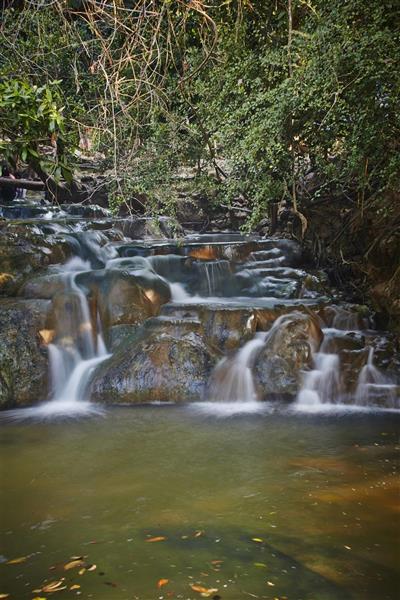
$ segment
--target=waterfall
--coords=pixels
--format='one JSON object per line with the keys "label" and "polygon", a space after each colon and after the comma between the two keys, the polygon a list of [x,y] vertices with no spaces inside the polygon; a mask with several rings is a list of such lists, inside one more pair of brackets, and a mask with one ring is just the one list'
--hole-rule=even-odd
{"label": "waterfall", "polygon": [[303,384],[297,398],[297,405],[303,406],[317,406],[321,404],[329,404],[337,402],[339,396],[340,384],[339,357],[335,354],[328,354],[321,352],[314,355],[314,368],[305,374]]}
{"label": "waterfall", "polygon": [[259,400],[253,374],[253,368],[256,360],[260,352],[269,342],[273,343],[276,337],[280,335],[281,328],[291,322],[293,318],[292,314],[283,315],[276,319],[269,331],[265,332],[256,332],[253,338],[242,346],[232,358],[223,358],[216,366],[211,376],[209,386],[211,401],[251,403]]}
{"label": "waterfall", "polygon": [[210,401],[237,402],[250,403],[258,400],[258,397],[253,377],[252,368],[258,353],[264,345],[267,334],[263,332],[255,334],[254,338],[245,344],[236,354],[232,359],[224,358],[217,364],[211,377],[209,386],[211,394]]}
{"label": "waterfall", "polygon": [[208,296],[212,296],[221,292],[221,289],[224,283],[231,275],[229,261],[225,260],[219,260],[217,261],[203,261],[198,263],[198,267],[201,275],[200,282],[203,276],[206,284],[206,289]]}
{"label": "waterfall", "polygon": [[361,406],[382,406],[386,408],[397,408],[396,387],[373,363],[374,355],[374,349],[370,346],[367,362],[362,368],[359,374],[357,387],[355,395],[356,403]]}
{"label": "waterfall", "polygon": [[75,282],[76,275],[88,269],[90,265],[76,256],[65,264],[63,277],[65,288],[64,292],[54,299],[53,304],[56,320],[55,341],[48,346],[51,389],[51,398],[49,402],[39,408],[43,414],[82,412],[88,410],[88,404],[85,400],[85,392],[91,374],[95,367],[109,356],[104,342],[99,314],[96,318],[96,332],[92,326],[89,304],[86,296]]}

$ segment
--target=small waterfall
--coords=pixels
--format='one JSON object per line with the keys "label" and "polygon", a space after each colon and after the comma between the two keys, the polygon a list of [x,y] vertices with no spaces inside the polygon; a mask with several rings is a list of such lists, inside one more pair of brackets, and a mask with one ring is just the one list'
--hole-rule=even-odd
{"label": "small waterfall", "polygon": [[382,406],[386,408],[397,408],[397,401],[396,386],[373,364],[374,356],[374,349],[370,346],[367,362],[363,367],[360,372],[355,396],[357,404],[361,406]]}
{"label": "small waterfall", "polygon": [[232,359],[224,358],[217,364],[211,377],[209,386],[211,394],[210,401],[223,402],[239,402],[248,403],[257,401],[258,397],[253,377],[252,368],[259,351],[261,351],[266,339],[267,333],[256,333],[253,339],[246,343],[236,354]]}
{"label": "small waterfall", "polygon": [[249,403],[258,401],[259,399],[253,375],[253,368],[256,360],[259,354],[265,345],[279,336],[282,328],[292,321],[293,314],[283,315],[276,319],[269,331],[265,332],[257,332],[252,339],[242,346],[232,358],[225,358],[220,361],[215,368],[211,376],[209,385],[210,395],[210,400],[217,402],[234,402]]}
{"label": "small waterfall", "polygon": [[84,396],[88,381],[94,368],[108,356],[103,337],[100,319],[98,314],[96,320],[96,332],[93,328],[88,301],[85,295],[75,282],[76,274],[87,270],[89,264],[76,257],[66,263],[64,279],[65,285],[65,291],[56,298],[53,303],[56,317],[56,326],[55,341],[49,345],[49,362],[51,385],[51,401],[40,407],[42,412],[46,414],[79,412],[87,409],[87,403]]}
{"label": "small waterfall", "polygon": [[222,285],[231,275],[229,261],[225,260],[220,260],[216,261],[203,261],[198,263],[198,267],[201,275],[201,279],[204,279],[207,285],[206,289],[208,296],[212,296],[221,292]]}
{"label": "small waterfall", "polygon": [[339,359],[338,355],[320,352],[314,355],[314,368],[305,374],[303,384],[296,401],[297,406],[317,406],[323,404],[329,404],[338,402],[340,389],[340,382]]}

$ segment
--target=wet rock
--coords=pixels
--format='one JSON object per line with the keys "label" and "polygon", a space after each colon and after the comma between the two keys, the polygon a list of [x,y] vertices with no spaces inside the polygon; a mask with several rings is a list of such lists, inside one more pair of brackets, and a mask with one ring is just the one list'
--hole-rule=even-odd
{"label": "wet rock", "polygon": [[126,343],[122,342],[112,357],[100,366],[91,383],[91,397],[94,401],[106,403],[144,403],[156,401],[167,402],[183,402],[198,401],[203,398],[210,373],[216,359],[199,334],[192,330],[194,325],[186,327],[176,321],[154,319],[139,331],[134,340],[130,338]]}
{"label": "wet rock", "polygon": [[180,224],[174,219],[170,217],[140,217],[142,218],[123,219],[115,222],[115,226],[122,231],[124,235],[134,240],[141,239],[152,239],[156,240],[173,239],[179,236],[183,235],[183,230]]}
{"label": "wet rock", "polygon": [[312,355],[319,347],[323,338],[322,332],[319,326],[317,318],[312,315],[296,312],[281,317],[279,327],[275,326],[267,338],[264,346],[255,363],[255,377],[262,396],[266,399],[273,397],[292,397],[296,395],[300,384],[302,371],[311,367],[312,363]]}
{"label": "wet rock", "polygon": [[48,382],[48,367],[47,354],[43,341],[44,332],[47,331],[47,315],[50,302],[43,300],[23,300],[22,299],[0,299],[0,408],[7,408],[28,405],[46,399]]}
{"label": "wet rock", "polygon": [[64,262],[70,255],[71,251],[67,243],[61,238],[56,235],[45,234],[35,226],[2,222],[0,226],[0,263],[1,267],[0,280],[0,296],[15,295],[22,284],[27,277],[45,268],[51,264]]}
{"label": "wet rock", "polygon": [[61,207],[63,211],[69,215],[84,218],[108,218],[112,217],[111,211],[98,205],[94,204],[85,205],[81,204],[62,204]]}
{"label": "wet rock", "polygon": [[18,293],[18,295],[26,298],[37,299],[52,299],[57,294],[61,293],[65,288],[65,283],[61,274],[45,274],[30,278],[23,284]]}
{"label": "wet rock", "polygon": [[140,325],[149,317],[159,314],[161,306],[170,300],[170,288],[164,280],[152,271],[145,258],[143,264],[138,263],[140,257],[135,259],[127,259],[127,264],[120,263],[120,268],[106,269],[81,273],[76,278],[76,283],[89,291],[89,296],[96,305],[107,334],[108,329],[116,325]]}
{"label": "wet rock", "polygon": [[233,306],[221,306],[210,304],[201,305],[185,304],[176,305],[174,304],[168,304],[162,307],[161,314],[177,318],[197,320],[201,325],[201,331],[206,344],[220,352],[236,349],[242,343],[244,338],[250,335],[253,331],[251,319],[254,311],[249,307],[240,308]]}

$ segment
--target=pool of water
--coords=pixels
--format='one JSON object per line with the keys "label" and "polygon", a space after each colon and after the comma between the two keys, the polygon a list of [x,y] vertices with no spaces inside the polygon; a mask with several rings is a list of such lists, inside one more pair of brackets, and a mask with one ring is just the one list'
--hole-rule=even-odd
{"label": "pool of water", "polygon": [[[397,598],[399,521],[397,515],[399,486],[397,480],[399,415],[388,412],[305,414],[283,411],[213,411],[211,407],[148,406],[132,408],[116,408],[96,417],[67,420],[11,422],[4,412],[1,434],[2,467],[1,512],[2,561],[0,593],[10,594],[10,600],[39,598],[80,598],[102,600],[194,599],[204,597],[226,600],[253,598],[300,600],[391,600]],[[42,590],[51,582],[59,582],[60,592],[49,593]],[[79,565],[64,568],[75,556]]]}

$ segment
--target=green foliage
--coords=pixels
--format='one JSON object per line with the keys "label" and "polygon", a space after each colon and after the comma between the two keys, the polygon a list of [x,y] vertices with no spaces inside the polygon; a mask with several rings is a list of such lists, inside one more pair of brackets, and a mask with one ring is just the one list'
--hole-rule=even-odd
{"label": "green foliage", "polygon": [[[204,177],[217,187],[220,200],[226,204],[240,196],[252,210],[249,226],[264,218],[269,202],[292,198],[294,185],[300,206],[319,198],[348,198],[358,203],[399,187],[400,76],[399,59],[400,35],[394,24],[400,19],[399,5],[393,0],[292,0],[293,28],[289,47],[288,0],[239,0],[186,3],[171,1],[161,3],[142,21],[134,10],[135,3],[110,3],[98,8],[97,18],[92,20],[81,2],[55,3],[53,8],[4,12],[1,67],[4,87],[18,81],[21,109],[1,108],[3,138],[11,151],[27,157],[30,139],[40,142],[51,137],[50,122],[54,121],[58,138],[71,148],[86,127],[92,132],[96,150],[103,152],[114,175],[114,205],[132,196],[145,197],[148,210],[173,212],[182,177],[191,174],[191,184],[204,188]],[[39,100],[34,95],[50,88],[56,108],[61,119],[60,124],[48,113],[36,121]],[[116,27],[115,14],[121,19]]]}
{"label": "green foliage", "polygon": [[[65,159],[64,148],[66,142],[64,121],[58,88],[60,81],[54,81],[40,87],[18,79],[6,79],[0,83],[0,150],[10,162],[16,163],[20,160],[26,163],[39,163],[43,170],[50,166],[55,177],[59,179],[61,175],[67,180],[71,180],[71,171]],[[57,149],[52,160],[44,158],[39,152],[42,145],[52,145]]]}

